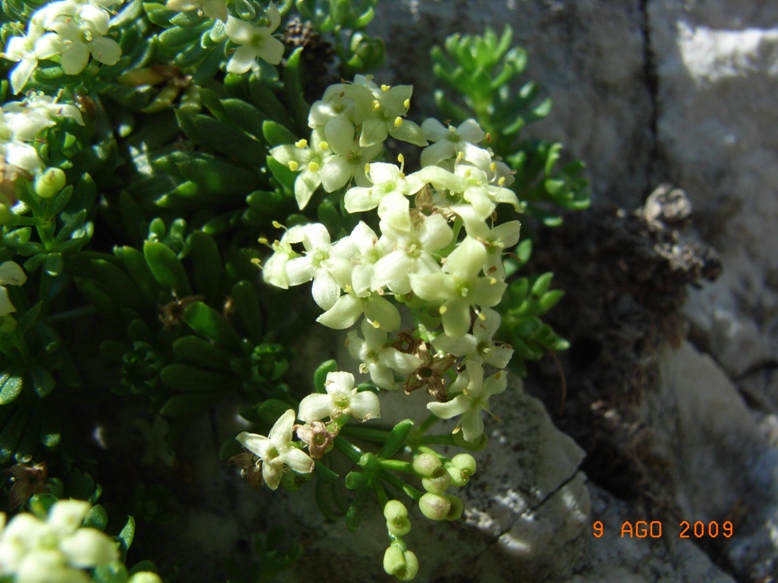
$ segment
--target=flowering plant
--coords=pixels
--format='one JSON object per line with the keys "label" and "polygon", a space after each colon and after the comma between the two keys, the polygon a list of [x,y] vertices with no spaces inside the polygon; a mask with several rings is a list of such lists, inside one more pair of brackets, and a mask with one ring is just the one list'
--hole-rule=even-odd
{"label": "flowering plant", "polygon": [[[129,517],[119,530],[97,502],[104,483],[113,513],[138,516],[139,536],[188,517],[181,502],[195,489],[187,469],[196,465],[186,441],[208,412],[215,415],[240,401],[241,430],[223,429],[230,434],[218,453],[257,489],[311,490],[326,518],[341,519],[356,532],[372,498],[377,499],[387,528],[383,569],[406,581],[425,568],[410,548],[413,505],[425,519],[457,520],[464,512],[464,501],[452,489],[464,487],[477,470],[473,453],[485,448],[502,393],[508,389],[509,365],[519,377],[526,373],[523,363],[567,346],[540,318],[562,297],[550,288],[550,275],[517,277],[529,257],[519,215],[559,223],[555,208],[582,208],[589,200],[579,164],[557,168],[560,145],[517,140],[521,124],[542,117],[548,108],[523,89],[519,101],[505,97],[507,85],[524,70],[520,50],[510,48],[510,29],[498,39],[490,30],[483,37],[455,37],[434,53],[435,75],[452,90],[437,97],[444,122],[411,120],[412,85],[386,86],[367,73],[383,61],[384,44],[365,32],[377,0],[10,0],[3,3],[1,57],[8,79],[0,118],[0,461],[7,471],[8,516],[0,533],[0,581],[73,580],[132,583],[173,578],[174,567],[144,560],[130,566],[127,552],[135,534],[135,518]],[[299,377],[293,382],[294,348],[311,327],[339,331],[352,363],[325,361],[313,372],[312,392]],[[272,532],[257,534],[248,580],[268,580],[299,557],[299,546],[282,547]],[[429,394],[407,420],[381,425],[386,401],[401,393]],[[158,536],[146,550],[176,536]]]}

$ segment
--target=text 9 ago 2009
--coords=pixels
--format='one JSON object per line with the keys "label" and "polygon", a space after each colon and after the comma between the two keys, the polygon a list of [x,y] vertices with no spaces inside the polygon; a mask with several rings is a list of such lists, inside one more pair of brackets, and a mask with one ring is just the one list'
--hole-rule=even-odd
{"label": "text 9 ago 2009", "polygon": [[[690,522],[683,520],[678,525],[678,538],[694,539],[711,538],[731,538],[734,533],[733,523],[728,520],[722,522],[712,521],[705,522],[701,521]],[[664,529],[662,522],[657,520],[649,521],[640,520],[636,521],[626,521],[621,524],[620,531],[621,538],[662,538]],[[597,520],[592,525],[592,535],[596,538],[601,538],[605,532],[605,526],[602,521]]]}

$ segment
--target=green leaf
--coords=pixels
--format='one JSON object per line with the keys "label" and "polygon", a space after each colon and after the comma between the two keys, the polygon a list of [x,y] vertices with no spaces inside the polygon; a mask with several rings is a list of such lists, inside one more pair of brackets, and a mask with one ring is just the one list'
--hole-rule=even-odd
{"label": "green leaf", "polygon": [[565,292],[561,290],[553,290],[544,294],[539,301],[539,306],[541,313],[545,313],[554,307],[562,298],[565,294]]}
{"label": "green leaf", "polygon": [[127,270],[130,276],[146,299],[152,304],[156,304],[159,299],[159,293],[161,289],[146,261],[144,256],[139,250],[132,247],[114,247],[114,254],[121,259]]}
{"label": "green leaf", "polygon": [[[336,501],[332,482],[327,482],[319,476],[315,488],[315,500],[322,514],[329,520],[338,520],[344,516],[338,507]],[[318,469],[319,464],[316,465]]]}
{"label": "green leaf", "polygon": [[348,529],[352,534],[356,532],[366,512],[367,506],[372,492],[372,488],[365,488],[358,491],[353,501],[346,511],[346,525]]}
{"label": "green leaf", "polygon": [[143,251],[146,261],[157,282],[164,288],[175,292],[180,297],[191,296],[192,292],[190,284],[183,266],[173,251],[161,242],[153,241],[145,241]]}
{"label": "green leaf", "polygon": [[202,334],[213,341],[217,344],[236,351],[240,349],[240,338],[232,326],[226,318],[202,302],[195,302],[186,308],[184,315],[184,321],[194,330]]}
{"label": "green leaf", "polygon": [[257,406],[255,409],[256,414],[264,421],[272,425],[287,411],[293,407],[288,403],[279,399],[267,399]]}
{"label": "green leaf", "polygon": [[176,111],[177,118],[182,129],[191,140],[201,145],[210,147],[229,158],[250,166],[255,166],[266,157],[267,151],[263,144],[231,125],[201,114],[188,114],[180,110]]}
{"label": "green leaf", "polygon": [[47,519],[50,508],[58,501],[57,497],[47,493],[43,493],[32,496],[28,502],[28,506],[31,512],[38,518],[45,521]]}
{"label": "green leaf", "polygon": [[37,395],[42,398],[46,397],[53,391],[56,386],[56,382],[53,376],[46,368],[36,362],[32,366],[30,371],[32,384]]}
{"label": "green leaf", "polygon": [[221,99],[220,102],[226,115],[232,124],[252,135],[259,140],[263,137],[263,127],[266,122],[265,116],[255,107],[248,103],[240,99],[232,98]]}
{"label": "green leaf", "polygon": [[553,273],[547,272],[538,277],[533,284],[531,290],[532,295],[538,298],[542,297],[548,290],[550,286],[551,282],[553,278]]}
{"label": "green leaf", "polygon": [[302,77],[302,68],[301,59],[303,47],[297,47],[289,57],[283,74],[287,111],[290,112],[295,122],[295,128],[299,135],[305,135],[308,130],[308,114],[310,109],[303,96]]}
{"label": "green leaf", "polygon": [[216,404],[224,395],[219,392],[211,392],[202,394],[187,394],[177,395],[167,400],[160,409],[160,414],[169,417],[193,417],[202,414]]}
{"label": "green leaf", "polygon": [[328,374],[338,370],[338,366],[336,360],[332,359],[324,362],[316,369],[313,376],[314,386],[317,393],[326,394],[325,382]]}
{"label": "green leaf", "polygon": [[385,459],[390,458],[396,454],[405,444],[407,438],[415,423],[410,419],[406,419],[396,424],[378,454],[378,458]]}
{"label": "green leaf", "polygon": [[95,504],[88,512],[84,520],[84,526],[94,528],[101,531],[104,531],[108,523],[108,517],[107,512],[103,506],[99,504]]}
{"label": "green leaf", "polygon": [[262,339],[263,325],[263,319],[258,297],[254,285],[244,280],[237,282],[232,289],[232,296],[235,308],[244,330],[250,340],[256,344],[260,343]]}
{"label": "green leaf", "polygon": [[4,371],[0,376],[0,406],[5,406],[14,401],[19,395],[23,388],[23,375],[18,369],[10,368]]}
{"label": "green leaf", "polygon": [[230,370],[230,361],[232,357],[230,354],[214,346],[206,340],[193,335],[186,335],[176,340],[173,344],[173,350],[179,358],[208,367],[225,370]]}
{"label": "green leaf", "polygon": [[287,112],[286,108],[271,90],[262,82],[258,76],[252,73],[249,79],[249,88],[251,96],[255,106],[265,115],[269,118],[287,127],[295,127]]}
{"label": "green leaf", "polygon": [[207,392],[211,391],[226,392],[236,386],[236,380],[234,376],[209,371],[183,364],[176,363],[168,365],[162,369],[160,376],[165,385],[176,391],[189,392]]}
{"label": "green leaf", "polygon": [[118,561],[113,562],[105,565],[101,565],[95,568],[93,573],[92,580],[93,583],[127,583],[129,579],[129,576],[125,565]]}
{"label": "green leaf", "polygon": [[206,302],[214,306],[220,301],[220,283],[222,268],[218,247],[213,237],[201,231],[194,231],[189,239],[191,245],[190,258],[192,264],[195,286],[198,292],[205,296]]}
{"label": "green leaf", "polygon": [[295,143],[297,141],[297,137],[291,131],[281,124],[271,120],[265,120],[262,125],[262,134],[270,146],[274,147],[276,146]]}

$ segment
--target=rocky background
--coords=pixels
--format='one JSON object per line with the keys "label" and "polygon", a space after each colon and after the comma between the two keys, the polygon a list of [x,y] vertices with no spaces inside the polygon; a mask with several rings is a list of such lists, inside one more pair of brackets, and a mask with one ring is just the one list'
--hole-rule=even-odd
{"label": "rocky background", "polygon": [[[568,292],[553,314],[553,326],[573,344],[557,364],[550,357],[532,368],[524,387],[517,381],[500,399],[501,424],[489,423],[491,446],[480,455],[478,476],[466,490],[466,520],[437,526],[417,517],[409,541],[423,564],[418,581],[457,582],[498,581],[769,582],[778,577],[778,241],[778,3],[749,0],[383,0],[372,28],[391,48],[381,83],[412,83],[415,87],[411,117],[435,115],[429,49],[453,32],[477,34],[511,24],[515,41],[530,52],[526,80],[538,80],[555,105],[546,121],[527,127],[525,135],[562,141],[571,155],[587,162],[594,208],[567,216],[561,228],[540,232],[532,270],[556,272],[555,285]],[[382,519],[366,520],[356,538],[340,523],[325,523],[310,497],[257,493],[224,478],[224,472],[198,441],[192,443],[192,457],[214,467],[197,467],[195,474],[213,478],[202,486],[211,499],[231,500],[231,508],[208,507],[176,532],[208,533],[202,549],[227,554],[257,529],[288,521],[305,543],[306,556],[285,581],[389,581],[379,566],[387,540]],[[313,367],[329,356],[349,361],[338,340],[321,336],[304,346]],[[661,537],[621,536],[622,523],[640,520],[662,524]],[[236,513],[246,520],[241,526],[219,519],[223,512]],[[734,536],[724,537],[724,521],[732,522]],[[562,378],[566,381],[567,399],[561,412]],[[694,522],[704,525],[705,536],[695,537]],[[682,539],[684,520],[692,526]],[[225,547],[213,546],[215,534]]]}

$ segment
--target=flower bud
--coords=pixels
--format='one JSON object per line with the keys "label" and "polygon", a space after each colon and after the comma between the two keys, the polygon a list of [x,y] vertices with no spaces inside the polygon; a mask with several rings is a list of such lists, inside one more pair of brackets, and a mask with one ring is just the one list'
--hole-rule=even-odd
{"label": "flower bud", "polygon": [[435,476],[428,478],[422,478],[422,485],[427,492],[439,494],[442,493],[451,485],[452,481],[451,477],[445,468],[440,467]]}
{"label": "flower bud", "polygon": [[49,168],[36,178],[34,187],[37,195],[45,199],[51,198],[64,188],[67,182],[65,174],[60,168]]}
{"label": "flower bud", "polygon": [[445,496],[428,492],[422,496],[419,502],[419,508],[424,516],[432,520],[445,520],[451,509],[451,501]]}
{"label": "flower bud", "polygon": [[384,507],[383,512],[385,519],[388,521],[394,520],[400,518],[406,518],[408,514],[407,509],[403,503],[398,500],[390,500]]}
{"label": "flower bud", "polygon": [[424,478],[432,478],[442,467],[442,463],[438,457],[432,454],[426,453],[422,453],[414,458],[413,463],[413,469],[415,473]]}
{"label": "flower bud", "polygon": [[476,460],[469,454],[463,453],[455,456],[447,466],[447,470],[451,478],[452,484],[457,487],[461,487],[468,483],[470,477],[476,472]]}
{"label": "flower bud", "polygon": [[387,574],[394,575],[399,581],[410,581],[417,575],[419,566],[417,556],[411,551],[407,550],[403,552],[399,547],[393,545],[387,548],[384,558],[383,563],[384,568]]}
{"label": "flower bud", "polygon": [[456,496],[452,495],[445,495],[447,499],[451,504],[450,509],[445,518],[446,520],[451,521],[458,520],[463,515],[464,505],[462,499]]}
{"label": "flower bud", "polygon": [[397,518],[393,520],[387,520],[386,525],[388,533],[396,537],[402,537],[408,534],[411,530],[412,526],[410,520],[406,517],[402,518]]}
{"label": "flower bud", "polygon": [[162,583],[162,579],[155,573],[146,571],[136,573],[129,579],[128,583]]}

